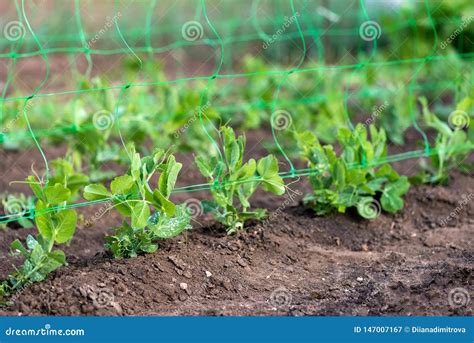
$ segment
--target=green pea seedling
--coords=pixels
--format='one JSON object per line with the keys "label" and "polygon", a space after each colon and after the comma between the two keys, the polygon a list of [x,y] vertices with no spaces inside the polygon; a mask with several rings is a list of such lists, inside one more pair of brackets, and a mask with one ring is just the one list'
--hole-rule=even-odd
{"label": "green pea seedling", "polygon": [[[132,257],[142,254],[154,252],[157,248],[156,241],[173,237],[190,228],[190,215],[184,205],[175,205],[169,198],[174,187],[182,165],[176,161],[174,156],[166,153],[162,150],[158,150],[151,156],[141,157],[132,147],[131,152],[131,165],[128,173],[117,177],[110,183],[110,192],[103,184],[92,184],[85,187],[84,192],[84,198],[91,201],[112,198],[113,206],[123,217],[130,218],[130,222],[124,221],[121,227],[115,228],[115,234],[106,238],[106,248],[110,249],[115,258]],[[156,172],[160,173],[156,187],[152,187],[152,179]]]}
{"label": "green pea seedling", "polygon": [[76,230],[77,218],[77,213],[73,210],[64,208],[68,202],[72,200],[72,194],[65,180],[53,182],[43,183],[34,176],[28,176],[27,182],[37,199],[35,207],[35,222],[38,232],[36,238],[29,234],[26,240],[26,248],[19,240],[15,240],[11,245],[12,254],[23,257],[24,261],[22,266],[9,276],[7,280],[3,282],[0,288],[0,296],[8,295],[30,284],[44,280],[47,275],[61,266],[66,264],[66,260],[64,252],[58,249],[54,249],[55,245],[60,245],[68,243],[72,238]]}
{"label": "green pea seedling", "polygon": [[377,161],[387,156],[386,134],[383,129],[377,130],[374,125],[370,125],[370,132],[371,140],[368,139],[368,129],[359,123],[353,132],[345,128],[340,128],[337,138],[342,150],[338,157],[335,152],[333,146],[329,145],[322,146],[317,138],[313,133],[308,131],[296,134],[302,159],[307,162],[309,167],[314,168],[319,172],[310,176],[310,181],[314,191],[304,198],[304,202],[312,208],[320,216],[336,210],[342,212],[351,207],[356,207],[360,215],[369,219],[375,218],[378,214],[373,205],[379,197],[382,209],[392,213],[403,208],[404,203],[401,197],[409,190],[409,180],[404,176],[400,177],[394,169],[388,164],[375,167]]}
{"label": "green pea seedling", "polygon": [[266,191],[281,195],[285,193],[285,185],[278,173],[279,169],[277,160],[274,156],[269,155],[258,160],[251,159],[244,163],[243,158],[246,140],[244,135],[236,137],[232,128],[223,126],[219,131],[222,160],[216,157],[196,156],[195,161],[201,173],[215,186],[211,188],[213,201],[202,201],[204,212],[212,213],[216,220],[225,225],[229,234],[242,230],[247,219],[263,219],[267,212],[263,209],[252,209],[249,200],[259,186]]}

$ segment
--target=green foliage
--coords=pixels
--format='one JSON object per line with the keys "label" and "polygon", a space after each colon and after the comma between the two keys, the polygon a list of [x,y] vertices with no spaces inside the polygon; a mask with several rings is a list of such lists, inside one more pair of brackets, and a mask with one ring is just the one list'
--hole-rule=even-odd
{"label": "green foliage", "polygon": [[257,160],[251,159],[244,163],[243,158],[246,140],[243,135],[237,137],[232,128],[223,126],[219,131],[220,147],[222,158],[202,156],[196,156],[195,161],[201,173],[214,185],[211,190],[214,201],[203,201],[204,210],[213,214],[216,220],[225,225],[229,234],[243,229],[246,220],[253,218],[260,219],[265,216],[265,209],[256,209],[250,210],[251,206],[249,200],[258,187],[266,191],[281,195],[285,193],[285,183],[278,174],[279,169],[277,160],[272,154]]}
{"label": "green foliage", "polygon": [[[456,128],[456,123],[449,124],[441,120],[433,113],[429,110],[426,98],[419,98],[423,109],[423,116],[425,124],[437,132],[435,143],[436,154],[432,155],[428,162],[423,160],[421,166],[423,170],[416,176],[410,179],[415,183],[447,183],[449,171],[455,168],[461,167],[468,154],[474,149],[474,142],[470,140],[467,133],[460,127]],[[451,113],[455,116],[459,116],[459,118],[451,118],[447,120],[464,120],[467,126],[469,121],[468,112],[472,105],[472,101],[469,97],[465,97],[458,105],[455,112]]]}
{"label": "green foliage", "polygon": [[400,177],[392,167],[387,163],[379,165],[378,161],[382,160],[387,154],[386,135],[383,129],[378,130],[371,124],[369,140],[367,129],[359,123],[353,132],[345,128],[340,129],[337,138],[342,150],[338,157],[332,145],[322,146],[316,136],[308,131],[297,133],[297,139],[300,149],[302,159],[307,162],[309,167],[318,171],[309,177],[314,191],[303,200],[319,215],[324,215],[335,210],[342,212],[351,207],[356,207],[360,215],[369,219],[374,218],[379,212],[377,198],[380,197],[380,204],[385,211],[393,213],[402,209],[404,204],[401,197],[409,190],[409,183],[405,176]]}
{"label": "green foliage", "polygon": [[[111,182],[109,191],[103,184],[92,184],[85,187],[84,192],[84,198],[91,201],[111,199],[111,208],[115,208],[123,216],[130,219],[130,223],[124,221],[121,227],[116,228],[113,236],[106,237],[106,248],[110,249],[116,258],[131,257],[155,251],[157,246],[154,242],[160,239],[170,238],[178,235],[185,230],[190,229],[190,216],[184,205],[176,205],[169,199],[176,182],[178,174],[182,165],[176,161],[174,156],[166,153],[162,150],[158,150],[152,155],[141,158],[132,146],[130,150],[131,166],[128,173],[117,177]],[[156,187],[152,187],[152,179],[156,173],[160,173]]]}
{"label": "green foliage", "polygon": [[66,259],[63,251],[54,249],[54,245],[59,245],[67,243],[72,239],[76,229],[77,219],[77,213],[73,210],[64,208],[72,198],[72,194],[66,181],[57,179],[54,184],[51,180],[46,185],[33,176],[28,176],[27,182],[37,199],[35,206],[35,222],[38,232],[36,239],[31,234],[27,238],[25,247],[19,240],[15,240],[11,245],[12,255],[24,257],[24,262],[22,266],[9,276],[8,280],[4,281],[2,287],[4,295],[10,294],[32,283],[41,281],[45,279],[47,275],[61,266],[66,264]]}
{"label": "green foliage", "polygon": [[51,166],[53,167],[54,175],[50,176],[49,183],[54,184],[63,184],[70,192],[72,198],[76,198],[80,189],[87,185],[89,181],[89,176],[77,171],[80,169],[80,164],[74,164],[72,157],[67,159],[56,159],[51,162]]}

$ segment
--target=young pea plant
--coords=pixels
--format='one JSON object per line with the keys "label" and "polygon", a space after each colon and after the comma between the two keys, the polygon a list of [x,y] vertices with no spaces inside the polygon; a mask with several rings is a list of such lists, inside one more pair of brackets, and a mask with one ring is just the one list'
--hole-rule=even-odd
{"label": "young pea plant", "polygon": [[214,201],[202,201],[204,211],[212,214],[216,220],[225,225],[229,234],[242,230],[247,219],[262,219],[266,214],[264,209],[251,209],[249,199],[259,187],[266,191],[281,195],[285,193],[285,183],[278,173],[279,169],[277,160],[272,154],[258,160],[251,159],[244,163],[243,158],[246,140],[244,135],[236,137],[232,128],[223,126],[219,131],[222,159],[212,157],[196,156],[195,161],[201,173],[213,184],[211,191]]}
{"label": "young pea plant", "polygon": [[379,161],[387,155],[386,137],[384,129],[377,130],[372,124],[370,128],[371,141],[368,137],[368,129],[359,123],[353,132],[345,128],[340,128],[337,137],[342,151],[338,157],[331,145],[322,146],[316,136],[308,131],[296,134],[302,159],[307,162],[309,167],[316,170],[315,174],[310,176],[310,181],[314,190],[312,194],[306,196],[304,202],[308,205],[320,216],[336,210],[342,212],[351,207],[356,207],[361,216],[368,219],[374,219],[380,212],[380,206],[377,200],[378,196],[383,210],[393,213],[403,208],[404,203],[401,197],[409,190],[409,180],[404,176],[400,177],[394,169],[387,163],[379,165]]}
{"label": "young pea plant", "polygon": [[[91,201],[111,199],[111,208],[115,208],[123,217],[130,218],[130,222],[124,221],[120,227],[115,228],[114,235],[106,237],[106,248],[110,250],[115,258],[121,258],[134,257],[140,254],[151,253],[157,250],[156,240],[167,239],[178,235],[184,231],[191,228],[189,224],[191,218],[185,205],[175,205],[169,198],[174,187],[182,165],[176,161],[174,156],[166,153],[162,150],[158,150],[152,155],[141,158],[132,146],[130,150],[131,162],[130,170],[127,174],[116,177],[110,184],[110,192],[103,184],[92,184],[85,187],[84,192],[84,198]],[[156,173],[160,173],[156,187],[152,187],[152,179]]]}
{"label": "young pea plant", "polygon": [[7,278],[0,286],[0,297],[9,295],[33,283],[44,280],[49,273],[66,264],[65,253],[61,250],[55,249],[55,245],[60,245],[68,243],[75,233],[77,221],[77,214],[74,210],[65,208],[72,199],[71,192],[66,183],[61,181],[44,183],[34,176],[29,176],[26,180],[37,199],[35,206],[35,222],[38,232],[36,236],[28,235],[26,239],[26,247],[17,239],[11,245],[12,255],[24,257],[24,264]]}
{"label": "young pea plant", "polygon": [[423,170],[417,175],[410,180],[415,183],[445,183],[448,181],[449,171],[453,169],[461,166],[466,157],[474,148],[474,142],[470,140],[467,133],[462,129],[468,122],[468,110],[472,105],[472,101],[468,96],[458,104],[456,111],[453,112],[451,120],[461,120],[465,121],[458,126],[453,122],[451,126],[441,120],[433,113],[429,110],[426,98],[420,98],[420,102],[422,106],[424,122],[429,127],[437,131],[437,135],[435,141],[436,154],[432,155],[428,163],[423,159],[421,166]]}
{"label": "young pea plant", "polygon": [[49,183],[53,184],[60,183],[65,185],[69,190],[71,194],[71,198],[77,198],[80,190],[89,183],[89,177],[79,171],[80,167],[80,162],[74,162],[73,156],[69,156],[68,158],[52,160],[51,164],[53,171],[53,175],[49,178]]}

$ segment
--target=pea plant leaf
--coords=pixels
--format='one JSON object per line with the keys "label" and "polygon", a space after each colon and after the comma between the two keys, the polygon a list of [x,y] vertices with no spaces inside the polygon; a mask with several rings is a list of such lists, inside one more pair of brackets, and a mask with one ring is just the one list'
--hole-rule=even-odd
{"label": "pea plant leaf", "polygon": [[[110,192],[103,184],[92,184],[85,187],[84,196],[85,200],[97,200],[107,198],[113,198],[113,207],[126,218],[130,217],[130,222],[124,220],[121,226],[114,229],[114,234],[106,237],[106,246],[116,258],[133,257],[138,255],[152,252],[157,249],[156,241],[174,236],[189,228],[190,217],[184,210],[176,211],[177,207],[169,198],[175,186],[178,175],[182,165],[176,161],[175,157],[160,150],[156,150],[153,154],[141,158],[132,145],[130,149],[130,168],[129,173],[118,176],[110,183]],[[150,183],[156,173],[159,173],[157,187],[153,188]]]}
{"label": "pea plant leaf", "polygon": [[259,187],[266,191],[281,195],[285,192],[285,186],[283,180],[278,173],[278,160],[271,155],[262,158],[257,162],[253,158],[244,163],[243,159],[245,148],[245,136],[236,136],[232,128],[224,126],[219,129],[219,137],[223,161],[217,161],[215,156],[200,155],[195,158],[195,162],[202,175],[207,178],[211,185],[211,191],[214,201],[203,201],[203,211],[212,213],[215,219],[225,225],[228,233],[234,233],[243,228],[246,220],[251,219],[261,219],[263,211],[256,209],[249,211],[251,205],[249,199]]}
{"label": "pea plant leaf", "polygon": [[[309,177],[314,193],[305,197],[304,202],[315,210],[318,215],[323,215],[334,211],[345,212],[347,208],[356,207],[360,215],[367,219],[375,219],[381,212],[375,207],[380,206],[384,210],[391,213],[401,210],[404,204],[402,197],[409,189],[409,183],[406,177],[400,177],[390,165],[377,163],[387,155],[386,136],[383,129],[377,130],[372,124],[369,128],[370,140],[366,127],[359,123],[353,131],[344,128],[339,131],[337,138],[342,150],[337,158],[333,146],[322,146],[316,136],[308,131],[296,134],[301,158],[306,161],[309,167],[317,171]],[[377,205],[377,199],[380,195],[381,204]]]}
{"label": "pea plant leaf", "polygon": [[134,184],[134,182],[133,178],[129,175],[123,175],[115,178],[111,183],[110,187],[111,189],[111,193],[118,195],[124,195],[128,193],[132,188]]}
{"label": "pea plant leaf", "polygon": [[111,197],[112,193],[107,190],[106,187],[101,184],[93,184],[86,186],[84,189],[84,193],[83,195],[85,199],[90,201],[99,200]]}
{"label": "pea plant leaf", "polygon": [[[77,221],[77,213],[72,209],[64,208],[75,197],[66,183],[72,179],[68,177],[57,177],[55,184],[44,184],[33,176],[28,176],[27,182],[38,199],[35,205],[35,223],[38,231],[36,238],[29,234],[26,239],[26,247],[17,239],[10,245],[13,255],[20,255],[24,260],[23,264],[10,275],[8,280],[1,284],[3,293],[10,294],[33,282],[43,281],[50,273],[66,263],[64,252],[58,249],[54,250],[55,245],[64,244],[72,239],[76,229]],[[73,175],[73,170],[68,169],[69,164],[60,164],[61,171],[52,175],[60,175],[61,172]]]}

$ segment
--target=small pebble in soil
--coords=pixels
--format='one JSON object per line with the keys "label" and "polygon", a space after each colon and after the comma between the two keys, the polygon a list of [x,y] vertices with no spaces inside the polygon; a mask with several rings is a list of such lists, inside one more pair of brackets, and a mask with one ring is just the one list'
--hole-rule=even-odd
{"label": "small pebble in soil", "polygon": [[245,268],[248,264],[241,258],[240,257],[237,261],[237,262],[241,267]]}
{"label": "small pebble in soil", "polygon": [[181,283],[180,282],[180,287],[181,289],[186,290],[188,286],[187,283],[183,283],[185,282]]}
{"label": "small pebble in soil", "polygon": [[212,273],[211,272],[206,270],[205,272],[206,276],[206,277],[210,278],[212,275]]}
{"label": "small pebble in soil", "polygon": [[363,282],[364,278],[363,280],[363,277],[357,277],[357,281],[359,282]]}

